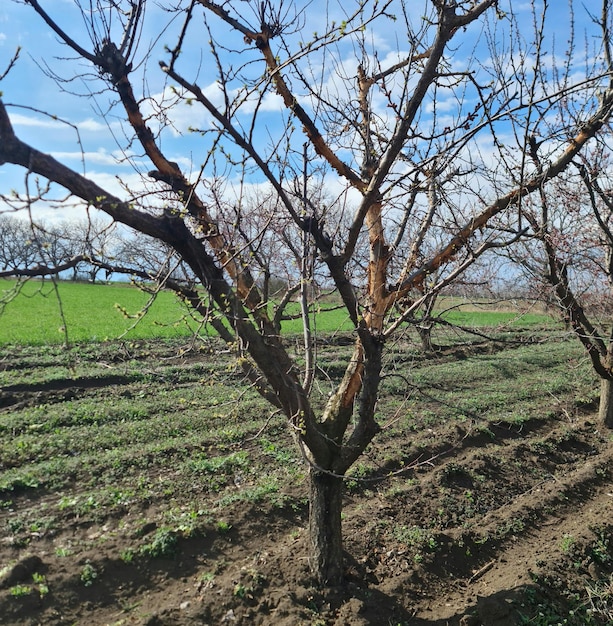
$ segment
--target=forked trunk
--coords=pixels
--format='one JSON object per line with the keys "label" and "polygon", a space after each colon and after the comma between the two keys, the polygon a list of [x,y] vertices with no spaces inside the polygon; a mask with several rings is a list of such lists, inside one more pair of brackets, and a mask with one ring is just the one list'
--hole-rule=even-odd
{"label": "forked trunk", "polygon": [[613,380],[606,378],[602,378],[601,381],[600,402],[599,411],[599,421],[607,427],[609,428],[613,428]]}
{"label": "forked trunk", "polygon": [[310,471],[310,507],[309,520],[310,542],[310,564],[312,572],[320,585],[329,587],[341,584],[343,579],[343,562],[341,522],[343,479],[312,467]]}

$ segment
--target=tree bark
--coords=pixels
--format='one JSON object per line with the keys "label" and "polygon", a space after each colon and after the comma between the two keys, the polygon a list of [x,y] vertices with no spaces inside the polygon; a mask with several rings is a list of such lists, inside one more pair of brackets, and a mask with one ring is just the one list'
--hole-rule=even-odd
{"label": "tree bark", "polygon": [[319,585],[327,587],[341,585],[343,578],[343,560],[341,520],[343,479],[315,468],[311,466],[310,473],[310,505],[309,520],[310,542],[310,562],[311,570]]}
{"label": "tree bark", "polygon": [[420,338],[422,352],[426,354],[430,354],[434,351],[434,347],[432,341],[432,326],[425,324],[426,325],[417,324],[416,328]]}
{"label": "tree bark", "polygon": [[613,429],[613,380],[606,378],[601,378],[601,386],[599,412],[599,421],[608,428]]}

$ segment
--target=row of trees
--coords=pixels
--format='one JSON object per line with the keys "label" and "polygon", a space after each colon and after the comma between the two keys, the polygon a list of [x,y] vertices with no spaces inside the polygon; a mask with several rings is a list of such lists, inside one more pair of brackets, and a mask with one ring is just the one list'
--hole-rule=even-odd
{"label": "row of trees", "polygon": [[69,276],[74,280],[83,278],[95,282],[101,268],[91,263],[89,259],[104,259],[117,256],[125,246],[115,237],[115,229],[113,225],[103,226],[101,222],[91,221],[86,219],[49,224],[39,221],[28,221],[7,215],[0,215],[0,274],[12,276],[45,275],[64,272],[64,276]]}
{"label": "row of trees", "polygon": [[[570,2],[568,46],[559,51],[559,6],[533,1],[527,19],[505,0],[428,0],[420,4],[395,0],[358,2],[343,11],[331,2],[317,12],[283,0],[225,1],[190,0],[166,5],[168,23],[155,34],[164,36],[165,48],[156,49],[156,35],[144,42],[154,8],[144,0],[76,2],[86,28],[77,28],[58,11],[51,15],[37,0],[25,0],[70,51],[52,66],[60,87],[65,84],[61,63],[75,55],[92,70],[81,76],[110,120],[122,119],[123,157],[142,178],[122,181],[120,188],[105,188],[16,136],[8,109],[0,100],[0,162],[13,164],[65,191],[86,211],[95,210],[163,245],[208,293],[206,308],[196,290],[167,280],[198,309],[205,309],[237,356],[249,384],[287,417],[288,426],[310,470],[310,560],[315,578],[326,586],[343,581],[341,518],[343,477],[380,431],[377,410],[379,384],[390,363],[387,346],[408,320],[426,314],[433,299],[487,255],[525,245],[521,266],[552,285],[561,308],[584,343],[602,380],[611,381],[611,341],[588,322],[578,288],[589,274],[582,267],[570,268],[576,257],[598,271],[610,267],[608,248],[596,253],[596,243],[609,245],[611,196],[607,186],[608,125],[613,108],[613,65],[610,53],[610,0],[602,0],[599,15],[588,14],[581,3]],[[318,372],[305,285],[312,279],[335,290],[354,326],[354,347],[341,380],[314,383]],[[303,307],[304,341],[302,357],[297,361],[279,335],[266,278],[275,274],[265,259],[289,260]],[[169,139],[183,129],[199,161],[183,169]],[[15,210],[29,210],[46,197],[18,190],[4,199]],[[575,232],[573,214],[591,211],[597,228]],[[202,112],[196,125],[185,128],[182,117],[195,107]],[[265,190],[254,214],[254,189]],[[201,75],[204,68],[216,68],[216,77]],[[579,30],[575,17],[588,16]],[[608,408],[603,417],[613,427]]]}
{"label": "row of trees", "polygon": [[160,241],[153,241],[139,233],[135,233],[118,227],[116,223],[87,218],[48,223],[43,220],[24,220],[9,214],[0,215],[0,277],[35,277],[56,276],[64,280],[86,280],[93,283],[102,276],[104,280],[144,280],[164,284],[168,282],[186,289],[194,286],[194,276],[170,247]]}

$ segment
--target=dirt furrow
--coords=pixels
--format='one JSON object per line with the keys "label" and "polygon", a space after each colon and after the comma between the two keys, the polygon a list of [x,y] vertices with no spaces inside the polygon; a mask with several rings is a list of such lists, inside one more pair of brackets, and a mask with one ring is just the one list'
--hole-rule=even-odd
{"label": "dirt furrow", "polygon": [[540,582],[572,588],[574,582],[568,578],[552,579],[552,571],[565,571],[564,560],[572,559],[577,580],[582,578],[596,580],[607,576],[597,559],[586,548],[594,539],[595,530],[611,523],[613,508],[613,486],[610,479],[613,468],[613,450],[609,448],[592,461],[560,478],[553,479],[532,489],[508,505],[488,514],[479,526],[479,532],[483,537],[496,536],[497,531],[507,520],[515,520],[524,527],[521,537],[513,536],[504,541],[485,559],[479,559],[471,577],[449,582],[449,592],[419,608],[415,615],[415,625],[434,623],[428,617],[434,613],[441,624],[486,624],[490,626],[503,626],[516,623],[521,613],[529,610],[524,603],[527,589],[536,589]]}

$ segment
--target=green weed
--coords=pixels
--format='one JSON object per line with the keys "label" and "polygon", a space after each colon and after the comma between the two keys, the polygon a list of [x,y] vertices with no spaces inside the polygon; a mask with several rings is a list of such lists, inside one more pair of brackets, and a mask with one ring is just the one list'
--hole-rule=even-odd
{"label": "green weed", "polygon": [[176,552],[178,541],[178,537],[176,532],[167,528],[162,528],[157,530],[151,542],[142,546],[139,551],[141,555],[153,558],[170,558],[174,556]]}
{"label": "green weed", "polygon": [[573,536],[568,534],[565,534],[562,539],[560,546],[562,551],[566,554],[569,554],[575,543],[575,540]]}
{"label": "green weed", "polygon": [[216,523],[215,527],[218,533],[222,534],[226,534],[232,529],[232,525],[226,521],[224,520],[220,520]]}
{"label": "green weed", "polygon": [[430,551],[435,551],[438,546],[437,542],[431,530],[417,526],[407,526],[401,525],[395,527],[393,530],[393,535],[396,540],[406,545],[410,548],[415,548],[426,549]]}
{"label": "green weed", "polygon": [[136,553],[133,548],[128,548],[126,549],[121,551],[120,554],[120,558],[124,563],[128,564],[132,563],[136,554]]}
{"label": "green weed", "polygon": [[98,570],[93,566],[89,560],[88,560],[83,567],[80,574],[80,580],[82,584],[86,587],[92,586],[99,576]]}
{"label": "green weed", "polygon": [[212,584],[215,578],[215,574],[212,572],[203,572],[198,578],[199,582],[209,586]]}
{"label": "green weed", "polygon": [[10,588],[10,594],[14,597],[18,598],[31,595],[33,588],[27,585],[20,584],[14,586]]}
{"label": "green weed", "polygon": [[41,598],[45,597],[49,592],[49,588],[47,584],[46,577],[43,575],[35,572],[32,576],[33,582],[36,584],[38,593]]}
{"label": "green weed", "polygon": [[497,527],[496,532],[496,537],[499,539],[505,539],[506,537],[519,534],[524,531],[525,527],[525,521],[518,517],[507,520]]}
{"label": "green weed", "polygon": [[261,593],[266,583],[266,579],[264,575],[252,568],[242,570],[241,575],[241,579],[235,583],[233,594],[234,596],[246,601],[251,600]]}
{"label": "green weed", "polygon": [[613,549],[613,544],[610,537],[610,530],[605,527],[596,527],[591,529],[596,536],[595,540],[590,546],[590,555],[594,561],[601,565],[610,565],[613,561],[613,557],[612,553]]}

